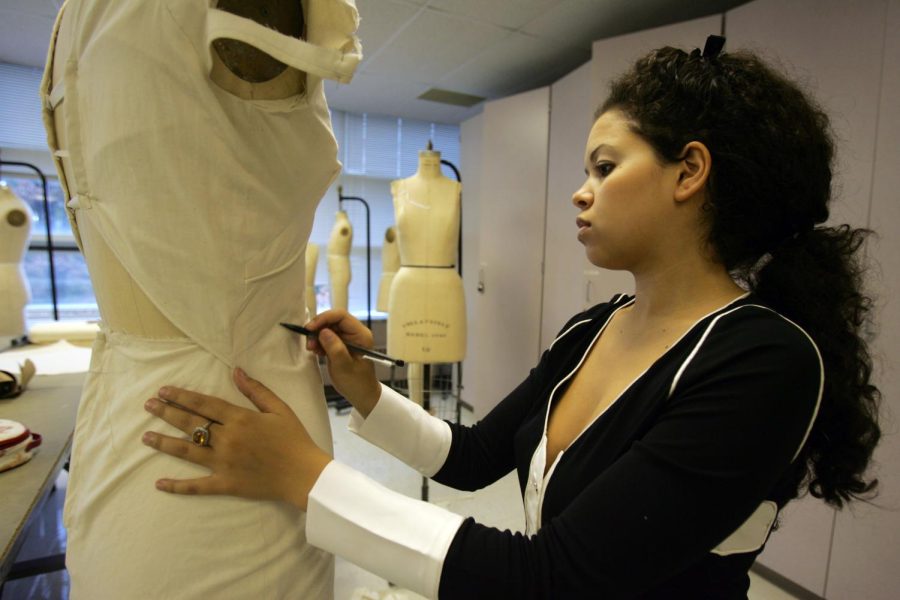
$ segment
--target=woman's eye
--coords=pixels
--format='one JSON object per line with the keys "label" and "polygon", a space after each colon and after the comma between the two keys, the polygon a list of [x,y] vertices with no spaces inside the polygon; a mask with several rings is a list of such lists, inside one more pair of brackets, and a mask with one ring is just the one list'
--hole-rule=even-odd
{"label": "woman's eye", "polygon": [[606,177],[611,173],[615,166],[613,163],[606,162],[600,163],[596,165],[596,169],[598,173],[601,177]]}

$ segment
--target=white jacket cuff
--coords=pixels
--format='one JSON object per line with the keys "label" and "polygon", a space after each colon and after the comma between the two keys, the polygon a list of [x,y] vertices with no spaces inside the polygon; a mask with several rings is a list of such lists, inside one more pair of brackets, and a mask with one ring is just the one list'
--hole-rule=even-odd
{"label": "white jacket cuff", "polygon": [[420,406],[382,383],[382,393],[375,407],[366,418],[354,409],[349,422],[349,429],[364,439],[384,450],[430,479],[444,465],[451,447],[452,433],[448,423],[431,415]]}
{"label": "white jacket cuff", "polygon": [[305,536],[310,544],[344,558],[385,579],[429,598],[437,598],[442,567],[451,543],[464,518],[432,504],[413,499],[388,489],[360,473],[333,460],[323,471],[309,494]]}

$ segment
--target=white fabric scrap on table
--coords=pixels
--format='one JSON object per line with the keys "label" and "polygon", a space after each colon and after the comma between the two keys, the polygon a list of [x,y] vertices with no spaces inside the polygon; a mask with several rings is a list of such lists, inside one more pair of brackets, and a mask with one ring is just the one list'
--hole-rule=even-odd
{"label": "white fabric scrap on table", "polygon": [[36,367],[36,375],[53,375],[71,373],[86,372],[89,368],[92,349],[73,345],[64,340],[47,345],[31,345],[18,349],[0,353],[0,370],[6,370],[17,374],[26,359],[30,359]]}

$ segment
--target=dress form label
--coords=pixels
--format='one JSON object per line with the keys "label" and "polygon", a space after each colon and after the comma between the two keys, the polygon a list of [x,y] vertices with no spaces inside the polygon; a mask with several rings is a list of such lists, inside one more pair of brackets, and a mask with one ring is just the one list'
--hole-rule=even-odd
{"label": "dress form label", "polygon": [[429,342],[446,340],[451,326],[448,322],[434,319],[418,319],[414,320],[404,321],[401,325],[404,337],[408,339],[412,343],[417,343],[421,344],[420,351],[427,353],[431,351],[431,347]]}

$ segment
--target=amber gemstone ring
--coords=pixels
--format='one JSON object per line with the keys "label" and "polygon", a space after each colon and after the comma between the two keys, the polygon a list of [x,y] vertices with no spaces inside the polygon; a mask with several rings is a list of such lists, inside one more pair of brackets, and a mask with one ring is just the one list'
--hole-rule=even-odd
{"label": "amber gemstone ring", "polygon": [[196,427],[193,431],[191,438],[193,442],[199,446],[209,446],[210,438],[211,437],[209,427],[216,421],[210,420],[205,425]]}

